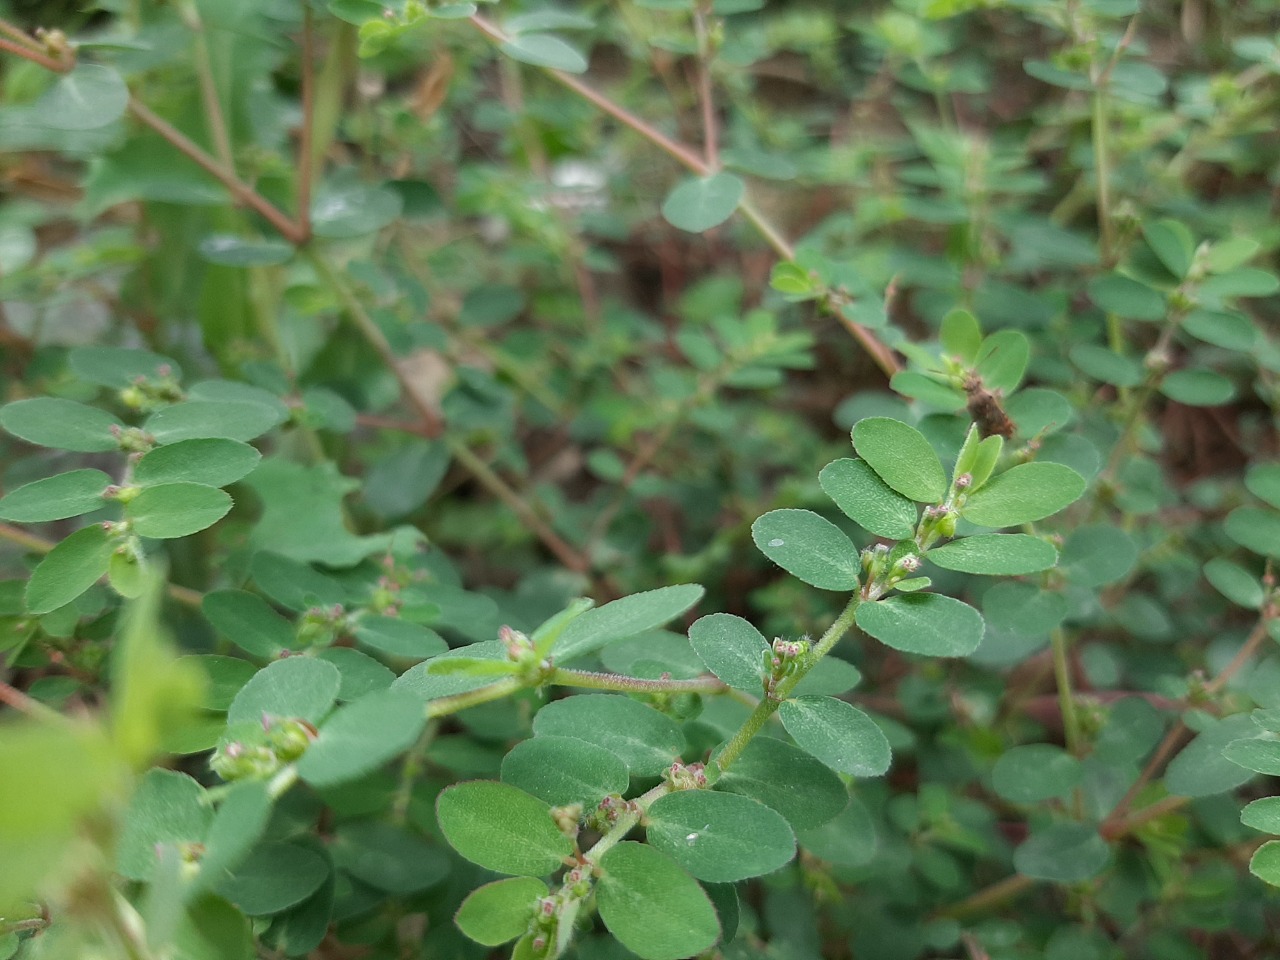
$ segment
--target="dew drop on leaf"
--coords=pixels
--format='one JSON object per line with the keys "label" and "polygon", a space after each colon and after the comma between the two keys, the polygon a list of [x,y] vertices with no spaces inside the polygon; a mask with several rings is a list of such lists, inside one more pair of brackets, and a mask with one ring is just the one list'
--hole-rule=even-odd
{"label": "dew drop on leaf", "polygon": [[784,540],[779,538],[775,538],[770,540],[768,544],[771,547],[780,547],[784,545]]}

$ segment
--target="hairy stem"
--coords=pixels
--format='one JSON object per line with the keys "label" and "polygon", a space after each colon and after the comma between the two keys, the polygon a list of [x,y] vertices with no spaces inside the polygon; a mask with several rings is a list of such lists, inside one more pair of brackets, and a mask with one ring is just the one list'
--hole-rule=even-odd
{"label": "hairy stem", "polygon": [[726,692],[728,688],[723,682],[711,676],[683,680],[675,679],[651,679],[599,672],[557,668],[552,673],[547,682],[564,686],[635,693],[678,693],[682,692],[715,694]]}
{"label": "hairy stem", "polygon": [[501,679],[496,682],[474,690],[439,698],[429,702],[426,707],[427,717],[431,719],[452,714],[465,709],[505,697],[519,691],[524,685],[523,680],[513,676]]}

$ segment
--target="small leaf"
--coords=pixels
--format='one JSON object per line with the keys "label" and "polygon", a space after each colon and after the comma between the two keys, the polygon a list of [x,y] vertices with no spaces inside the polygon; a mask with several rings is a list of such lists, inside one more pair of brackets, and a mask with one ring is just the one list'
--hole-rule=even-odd
{"label": "small leaf", "polygon": [[258,595],[238,590],[224,590],[207,593],[202,602],[202,611],[211,624],[224,636],[250,654],[265,660],[275,659],[281,652],[296,645],[294,626],[282,617]]}
{"label": "small leaf", "polygon": [[1013,392],[1021,382],[1030,358],[1030,346],[1026,335],[1016,330],[1002,330],[983,339],[975,364],[975,369],[986,389],[993,391],[1001,391],[1006,394]]}
{"label": "small leaf", "polygon": [[258,672],[239,692],[228,709],[228,724],[260,723],[264,716],[301,719],[316,724],[328,713],[336,698],[341,679],[337,669],[331,664],[306,656],[295,656],[274,662]]}
{"label": "small leaf", "polygon": [[1263,832],[1273,834],[1280,834],[1280,796],[1273,796],[1255,800],[1246,805],[1241,814],[1241,822],[1245,825]]}
{"label": "small leaf", "polygon": [[389,823],[367,820],[345,823],[339,827],[331,849],[336,867],[365,884],[393,895],[404,895],[418,892],[441,883],[451,873],[451,859],[438,843],[429,843],[414,831]]}
{"label": "small leaf", "polygon": [[231,497],[224,491],[204,484],[188,482],[177,482],[148,487],[126,505],[125,516],[139,536],[157,539],[172,539],[185,537],[210,527],[228,513],[233,505]]}
{"label": "small leaf", "polygon": [[201,888],[208,888],[224,878],[243,861],[265,831],[272,809],[272,799],[264,782],[251,780],[232,784],[217,809],[204,840],[205,850],[200,862],[200,873],[195,885]]}
{"label": "small leaf", "polygon": [[1190,268],[1195,252],[1195,242],[1190,230],[1182,223],[1169,219],[1164,219],[1143,225],[1144,237],[1152,250],[1174,277],[1179,280],[1183,279]]}
{"label": "small leaf", "polygon": [[198,245],[198,253],[208,262],[223,266],[244,268],[276,265],[288,262],[294,255],[294,248],[285,241],[255,238],[246,238],[231,234],[216,234],[205,237]]}
{"label": "small leaf", "polygon": [[1091,300],[1102,310],[1121,317],[1139,320],[1155,321],[1164,319],[1168,311],[1164,295],[1151,287],[1129,277],[1117,274],[1107,274],[1093,278],[1087,285],[1087,291]]}
{"label": "small leaf", "polygon": [[874,602],[863,602],[857,609],[855,616],[858,626],[872,637],[899,651],[929,656],[958,657],[967,656],[979,647],[984,631],[983,619],[977,610],[954,598],[932,593],[914,593],[906,595],[896,595]]}
{"label": "small leaf", "polygon": [[1274,887],[1280,887],[1280,841],[1273,840],[1265,843],[1254,852],[1251,858],[1249,866],[1250,872],[1255,876]]}
{"label": "small leaf", "polygon": [[62,541],[43,557],[32,573],[26,588],[26,604],[28,612],[38,615],[48,613],[74,600],[86,591],[107,572],[109,560],[119,541],[109,535],[100,524],[93,524],[75,532]]}
{"label": "small leaf", "polygon": [[205,790],[193,779],[185,774],[153,768],[144,775],[129,803],[116,849],[116,871],[129,880],[148,880],[158,861],[157,845],[203,843],[213,816],[212,808],[204,801]]}
{"label": "small leaf", "polygon": [[557,663],[562,664],[596,650],[612,642],[659,627],[683,613],[699,601],[706,591],[698,584],[684,584],[665,587],[624,597],[575,616],[555,641],[552,652]]}
{"label": "small leaf", "polygon": [[436,803],[437,820],[446,840],[465,859],[499,873],[527,876],[546,876],[558,868],[573,849],[572,843],[557,827],[548,804],[513,786],[490,781],[471,781],[450,786],[441,792]]}
{"label": "small leaf", "polygon": [[1280,463],[1258,463],[1250,467],[1245,474],[1244,483],[1249,492],[1280,510]]}
{"label": "small leaf", "polygon": [[1095,587],[1120,580],[1132,569],[1138,558],[1138,548],[1131,537],[1121,529],[1106,523],[1078,527],[1068,536],[1061,553],[1059,567],[1072,583],[1082,586]]}
{"label": "small leaf", "polygon": [[9,403],[0,409],[0,425],[12,434],[35,445],[77,452],[105,452],[119,449],[119,443],[112,431],[122,429],[123,425],[117,418],[102,410],[62,398],[41,397]]}
{"label": "small leaf", "polygon": [[[337,667],[341,675],[341,683],[338,695],[340,701],[348,702],[356,700],[376,691],[388,689],[397,677],[390,669],[370,656],[348,647],[327,647],[317,652],[316,657]],[[415,702],[421,703],[415,696]]]}
{"label": "small leaf", "polygon": [[1223,751],[1233,741],[1256,734],[1257,728],[1248,714],[1236,714],[1213,722],[1205,728],[1169,763],[1164,776],[1164,785],[1171,794],[1189,797],[1211,796],[1229,791],[1254,778],[1254,773],[1223,757]]}
{"label": "small leaf", "polygon": [[1248,770],[1272,776],[1280,775],[1280,740],[1263,737],[1249,737],[1232,741],[1223,749],[1223,757]]}
{"label": "small leaf", "polygon": [[1048,744],[1033,744],[1014,747],[1001,755],[992,772],[992,786],[996,793],[1012,803],[1033,804],[1049,799],[1066,795],[1079,784],[1082,774],[1081,762],[1060,747]]}
{"label": "small leaf", "polygon": [[575,737],[540,735],[519,743],[502,759],[501,780],[517,787],[554,806],[564,806],[575,803],[582,803],[585,809],[591,809],[607,795],[626,793],[630,778],[628,767],[619,757],[603,747]]}
{"label": "small leaf", "polygon": [[1229,513],[1224,525],[1227,536],[1247,549],[1262,556],[1280,558],[1280,514],[1274,510],[1249,507],[1239,507]]}
{"label": "small leaf", "polygon": [[751,797],[781,814],[795,830],[815,828],[839,814],[849,800],[844,782],[827,766],[812,755],[776,737],[760,736],[755,738],[729,768],[721,773],[715,783],[715,789]]}
{"label": "small leaf", "polygon": [[874,535],[897,540],[913,537],[919,510],[912,500],[896,492],[864,460],[844,458],[834,461],[823,468],[819,475],[819,481],[824,491],[844,514]]}
{"label": "small leaf", "polygon": [[394,221],[401,213],[404,204],[401,195],[388,187],[348,180],[325,183],[317,191],[311,208],[313,228],[316,235],[329,239],[350,239],[373,234]]}
{"label": "small leaf", "polygon": [[0,518],[21,523],[45,522],[79,516],[97,509],[103,505],[102,492],[112,481],[108,475],[96,469],[79,469],[20,486],[0,499]]}
{"label": "small leaf", "polygon": [[181,374],[181,369],[171,358],[145,350],[113,347],[83,346],[74,348],[68,352],[67,359],[68,367],[80,381],[119,390],[129,387],[140,378],[149,381],[160,381],[167,378],[176,380]]}
{"label": "small leaf", "polygon": [[980,489],[967,498],[960,512],[964,518],[977,525],[991,527],[1007,527],[1035,521],[1050,516],[1076,500],[1083,494],[1086,484],[1083,478],[1073,470],[1057,463],[1032,462],[1015,466],[989,481]]}
{"label": "small leaf", "polygon": [[416,660],[424,660],[445,652],[449,646],[435,631],[403,619],[376,615],[362,616],[353,631],[358,640],[366,646],[391,656]]}
{"label": "small leaf", "polygon": [[728,614],[718,613],[700,618],[690,627],[688,635],[690,644],[708,670],[729,686],[758,696],[763,691],[763,656],[769,651],[769,644],[754,626],[742,618]]}
{"label": "small leaf", "polygon": [[304,900],[318,889],[330,874],[330,866],[322,856],[299,843],[267,843],[259,846],[228,876],[213,884],[213,889],[251,917],[278,913]]}
{"label": "small leaf", "polygon": [[926,438],[911,426],[889,417],[872,417],[863,419],[854,425],[852,433],[853,445],[861,457],[894,491],[916,502],[934,503],[943,499],[947,490],[947,481],[941,462]]}
{"label": "small leaf", "polygon": [[942,318],[940,330],[940,341],[943,349],[946,354],[967,365],[972,365],[977,357],[982,339],[980,324],[976,318],[970,311],[962,309],[952,309]]}
{"label": "small leaf", "polygon": [[31,116],[39,125],[59,130],[73,131],[94,130],[108,125],[123,116],[128,105],[129,89],[117,70],[98,64],[79,63],[70,72],[65,74],[32,105]]}
{"label": "small leaf", "polygon": [[1023,534],[992,534],[966,537],[931,550],[925,555],[927,560],[945,569],[975,574],[992,575],[1020,575],[1042,571],[1053,567],[1057,561],[1057,550],[1043,539]]}
{"label": "small leaf", "polygon": [[1209,582],[1230,601],[1240,606],[1250,609],[1259,609],[1264,601],[1265,593],[1259,577],[1237,564],[1222,557],[1213,557],[1203,565],[1202,571]]}
{"label": "small leaf", "polygon": [[855,590],[859,584],[860,562],[858,549],[838,527],[811,511],[796,509],[783,509],[769,512],[758,518],[752,525],[753,540],[762,553],[800,580],[821,589],[843,591]]}
{"label": "small leaf", "polygon": [[1262,334],[1253,320],[1244,314],[1231,311],[1213,311],[1201,308],[1190,311],[1183,321],[1181,328],[1190,335],[1210,344],[1238,352],[1249,353],[1257,349]]}
{"label": "small leaf", "polygon": [[1234,384],[1227,378],[1213,371],[1205,369],[1177,370],[1165,376],[1160,385],[1160,391],[1171,399],[1189,406],[1219,406],[1227,403],[1235,397],[1236,391]]}
{"label": "small leaf", "polygon": [[1145,371],[1140,362],[1135,358],[1121,354],[1099,344],[1083,343],[1072,347],[1068,354],[1073,364],[1088,376],[1101,382],[1121,387],[1135,387],[1142,383],[1145,376]]}
{"label": "small leaf", "polygon": [[621,944],[644,960],[677,960],[698,955],[711,947],[720,936],[720,925],[713,905],[696,881],[674,861],[651,846],[625,840],[605,853],[598,863],[602,874],[598,887],[598,911],[605,925]]}
{"label": "small leaf", "polygon": [[255,468],[261,459],[261,454],[254,448],[242,442],[226,439],[194,439],[180,441],[156,448],[145,454],[134,467],[133,482],[143,487],[180,482],[200,483],[215,487],[224,487],[245,477]]}
{"label": "small leaf", "polygon": [[659,775],[677,759],[686,747],[684,733],[672,719],[649,706],[624,696],[609,694],[574,695],[548,704],[534,716],[533,729],[536,736],[576,737],[602,747],[622,760],[633,774],[644,776]]}
{"label": "small leaf", "polygon": [[373,770],[407,750],[414,744],[426,723],[426,714],[420,701],[405,691],[381,690],[340,708],[321,727],[317,738],[307,749],[297,764],[298,775],[314,787],[326,787],[352,780]]}
{"label": "small leaf", "polygon": [[733,882],[773,872],[791,861],[795,852],[795,840],[790,826],[780,814],[754,799],[737,794],[706,790],[681,790],[658,798],[648,809],[646,834],[649,844],[672,858],[698,879],[713,882]]}
{"label": "small leaf", "polygon": [[468,895],[455,915],[454,922],[469,939],[486,946],[498,946],[523,935],[532,920],[537,901],[548,894],[548,887],[543,881],[530,877],[513,877],[486,884],[474,890]]}
{"label": "small leaf", "polygon": [[783,725],[799,746],[835,771],[859,777],[875,777],[887,772],[891,762],[891,750],[887,739],[874,720],[847,702],[829,697],[802,697],[785,700],[779,711]]}
{"label": "small leaf", "polygon": [[1028,877],[1062,883],[1079,883],[1096,875],[1105,868],[1110,859],[1110,849],[1094,828],[1085,824],[1066,823],[1052,825],[1035,832],[1013,852],[1014,865],[1018,872]]}
{"label": "small leaf", "polygon": [[721,172],[705,178],[693,178],[684,180],[673,189],[662,205],[662,215],[673,226],[692,233],[700,233],[720,225],[730,218],[737,208],[745,192],[745,183],[733,173]]}
{"label": "small leaf", "polygon": [[157,410],[146,422],[144,429],[162,445],[192,439],[220,438],[246,442],[264,434],[280,422],[280,415],[274,407],[250,401],[236,400],[189,400]]}
{"label": "small leaf", "polygon": [[498,47],[501,52],[519,61],[533,65],[578,74],[586,71],[588,64],[586,57],[572,46],[556,36],[544,33],[525,33],[512,36]]}

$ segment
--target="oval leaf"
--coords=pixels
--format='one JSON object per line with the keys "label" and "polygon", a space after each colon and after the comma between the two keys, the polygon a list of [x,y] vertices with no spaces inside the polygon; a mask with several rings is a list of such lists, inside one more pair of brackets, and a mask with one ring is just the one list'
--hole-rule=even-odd
{"label": "oval leaf", "polygon": [[947,481],[941,462],[926,438],[919,431],[905,423],[888,417],[872,417],[857,421],[852,430],[853,444],[860,456],[891,489],[916,502],[934,503],[943,499],[947,490]]}
{"label": "oval leaf", "polygon": [[1042,571],[1053,567],[1057,561],[1057,550],[1043,539],[1023,534],[992,534],[967,537],[928,551],[925,558],[942,568],[967,573],[989,575],[1020,575]]}
{"label": "oval leaf", "polygon": [[325,787],[356,779],[395,757],[414,744],[426,723],[426,713],[420,700],[405,691],[381,690],[339,709],[321,728],[317,739],[309,746],[297,765],[298,775],[313,786]]}
{"label": "oval leaf", "polygon": [[533,722],[534,736],[556,736],[575,737],[598,745],[620,758],[633,774],[648,776],[660,774],[678,758],[686,746],[684,734],[671,718],[644,704],[624,696],[608,694],[574,695],[551,703],[538,711]]}
{"label": "oval leaf", "polygon": [[848,792],[843,782],[830,768],[810,754],[781,739],[765,736],[755,737],[730,768],[721,773],[715,783],[715,789],[751,797],[781,814],[795,830],[816,828],[839,814],[848,801]]}
{"label": "oval leaf", "polygon": [[111,482],[111,478],[100,470],[82,469],[72,471],[27,484],[14,490],[0,499],[0,519],[26,523],[44,522],[69,518],[89,513],[103,505],[102,493]]}
{"label": "oval leaf", "polygon": [[918,509],[915,502],[892,489],[864,460],[844,458],[834,461],[823,468],[819,475],[819,481],[824,491],[844,514],[873,535],[898,540],[913,536],[918,516]]}
{"label": "oval leaf", "polygon": [[536,66],[554,69],[576,74],[585,72],[588,65],[586,57],[571,45],[556,36],[544,33],[526,33],[513,36],[499,46],[500,51],[516,60]]}
{"label": "oval leaf", "polygon": [[207,593],[202,602],[202,611],[211,624],[222,634],[246,652],[263,659],[274,659],[281,651],[294,646],[296,637],[293,625],[282,617],[259,596],[241,590],[225,590]]}
{"label": "oval leaf", "polygon": [[141,486],[151,486],[170,483],[191,482],[217,487],[224,487],[248,475],[261,460],[261,454],[248,444],[228,439],[211,438],[184,440],[153,449],[142,457],[134,467],[133,482]]}
{"label": "oval leaf", "polygon": [[35,445],[77,452],[103,452],[117,450],[120,445],[113,430],[123,429],[123,424],[115,417],[103,410],[61,398],[41,397],[9,403],[0,409],[0,425],[12,434]]}
{"label": "oval leaf", "polygon": [[977,610],[954,598],[932,593],[914,593],[891,596],[881,601],[862,603],[857,609],[855,616],[858,626],[871,636],[897,650],[930,656],[961,657],[972,653],[980,645],[984,631],[983,619]]}
{"label": "oval leaf", "polygon": [[960,511],[964,518],[977,525],[989,527],[1014,526],[1042,519],[1055,513],[1079,498],[1085,490],[1085,480],[1073,470],[1058,463],[1033,462],[1015,466],[992,479],[968,498]]}
{"label": "oval leaf", "polygon": [[761,803],[742,795],[706,790],[682,790],[658,798],[647,810],[647,839],[652,846],[668,855],[698,879],[711,882],[733,882],[773,872],[791,861],[795,852],[795,838],[787,822],[780,814]]}
{"label": "oval leaf", "polygon": [[602,874],[598,887],[598,911],[605,925],[621,944],[645,960],[679,960],[699,954],[711,947],[720,936],[719,920],[710,899],[694,879],[674,861],[651,846],[626,840],[606,852],[599,864]]}
{"label": "oval leaf", "polygon": [[680,183],[671,192],[662,205],[662,216],[675,227],[689,232],[699,233],[724,223],[735,211],[745,192],[745,183],[734,174],[723,172],[704,178],[691,178]]}
{"label": "oval leaf", "polygon": [[997,794],[1012,803],[1033,804],[1069,793],[1081,781],[1082,771],[1080,761],[1061,748],[1050,744],[1032,744],[1014,747],[1001,756],[992,770],[992,785]]}
{"label": "oval leaf", "polygon": [[518,743],[502,760],[501,779],[555,806],[580,803],[589,810],[607,795],[624,793],[629,785],[630,775],[627,765],[616,755],[605,748],[578,738],[543,735]]}
{"label": "oval leaf", "polygon": [[228,709],[228,724],[259,723],[264,716],[301,719],[316,725],[331,708],[336,698],[341,679],[337,668],[326,662],[303,656],[293,656],[272,663],[255,674],[238,693]]}
{"label": "oval leaf", "polygon": [[210,527],[229,512],[233,504],[231,497],[223,490],[200,483],[179,482],[148,487],[127,505],[125,515],[138,535],[155,539],[171,539],[185,537]]}
{"label": "oval leaf", "polygon": [[690,644],[708,670],[729,686],[758,696],[763,688],[763,657],[769,650],[769,644],[754,626],[742,618],[728,614],[718,613],[700,618],[690,627],[688,635]]}
{"label": "oval leaf", "polygon": [[547,803],[511,785],[489,781],[473,781],[452,785],[441,792],[436,803],[437,820],[446,840],[465,859],[499,873],[527,876],[544,876],[553,872],[572,851],[572,842],[557,827]]}
{"label": "oval leaf", "polygon": [[876,777],[886,772],[891,762],[891,750],[888,740],[874,720],[847,702],[829,697],[800,697],[784,701],[779,712],[783,725],[799,746],[835,771],[859,777]]}
{"label": "oval leaf", "polygon": [[101,525],[94,524],[75,532],[59,543],[41,560],[32,573],[26,589],[26,605],[29,612],[37,615],[50,612],[76,599],[106,573],[110,558],[119,541],[109,535]]}
{"label": "oval leaf", "polygon": [[446,642],[434,631],[415,623],[392,617],[370,615],[362,618],[353,631],[358,640],[366,646],[388,655],[407,659],[424,660],[445,652],[448,648]]}
{"label": "oval leaf", "polygon": [[117,70],[98,64],[80,63],[70,72],[65,74],[39,98],[32,108],[32,116],[41,126],[70,131],[92,130],[108,125],[121,117],[127,108],[130,91]]}
{"label": "oval leaf", "polygon": [[683,584],[665,587],[621,598],[577,616],[569,622],[554,644],[552,652],[557,663],[562,664],[573,658],[592,652],[609,643],[659,627],[683,613],[699,601],[706,591],[698,584]]}
{"label": "oval leaf", "polygon": [[752,525],[752,536],[757,547],[770,559],[799,579],[821,589],[843,591],[855,590],[859,584],[860,562],[859,551],[840,529],[816,513],[799,509],[783,509],[769,512],[758,518]]}
{"label": "oval leaf", "polygon": [[1093,877],[1104,869],[1110,859],[1110,849],[1094,828],[1083,824],[1066,823],[1052,825],[1034,833],[1013,852],[1014,867],[1025,876],[1062,883],[1078,883]]}
{"label": "oval leaf", "polygon": [[523,935],[528,928],[538,900],[548,894],[548,887],[542,880],[530,877],[512,877],[483,885],[470,893],[462,903],[454,918],[455,925],[470,939],[485,946],[498,946]]}
{"label": "oval leaf", "polygon": [[267,404],[241,400],[190,400],[157,410],[146,422],[145,428],[161,445],[185,440],[207,438],[220,438],[246,442],[260,436],[278,424],[281,418],[277,409]]}

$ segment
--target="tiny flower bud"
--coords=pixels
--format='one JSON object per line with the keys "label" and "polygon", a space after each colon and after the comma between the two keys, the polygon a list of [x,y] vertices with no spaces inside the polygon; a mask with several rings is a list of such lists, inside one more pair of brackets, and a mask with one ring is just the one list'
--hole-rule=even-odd
{"label": "tiny flower bud", "polygon": [[955,478],[955,484],[956,488],[962,490],[967,488],[972,484],[973,480],[972,474],[968,473],[963,473]]}

